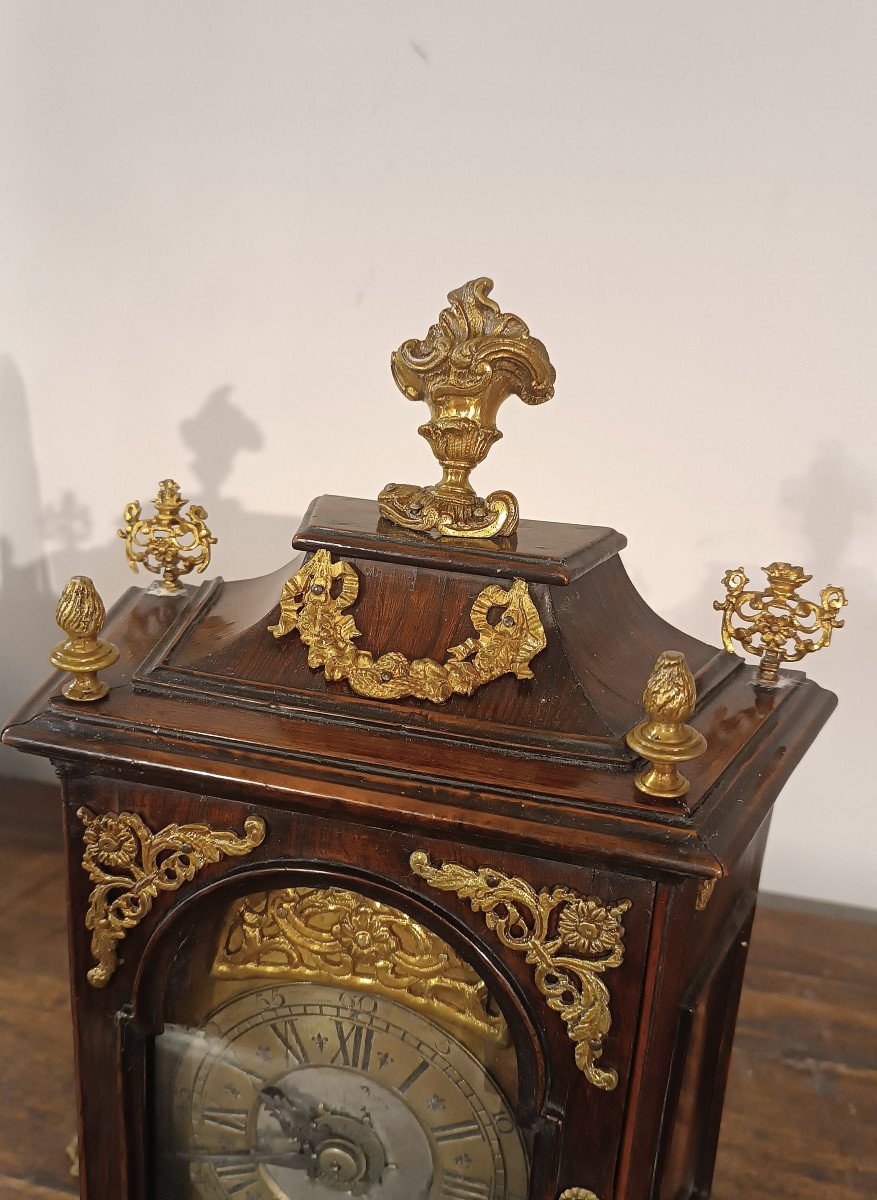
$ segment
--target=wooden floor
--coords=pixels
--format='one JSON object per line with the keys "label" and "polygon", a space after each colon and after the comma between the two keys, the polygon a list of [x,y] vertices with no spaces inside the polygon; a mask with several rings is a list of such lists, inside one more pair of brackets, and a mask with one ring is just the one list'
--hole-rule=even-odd
{"label": "wooden floor", "polygon": [[[714,1200],[875,1200],[877,1188],[877,914],[796,904],[765,896],[755,924],[735,1047],[713,1194]],[[58,807],[52,796],[10,788],[7,781],[0,794],[0,1200],[44,1200],[77,1194],[65,1152],[75,1125],[72,1054],[68,1005],[65,918]]]}

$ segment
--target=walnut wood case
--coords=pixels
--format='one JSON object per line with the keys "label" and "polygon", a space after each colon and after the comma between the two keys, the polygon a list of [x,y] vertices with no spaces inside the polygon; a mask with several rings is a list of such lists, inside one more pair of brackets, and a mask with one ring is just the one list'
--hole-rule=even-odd
{"label": "walnut wood case", "polygon": [[[555,1200],[567,1187],[589,1189],[601,1200],[691,1200],[708,1197],[741,982],[772,804],[836,702],[800,672],[784,672],[778,688],[756,688],[754,671],[737,658],[679,632],[651,612],[632,587],[618,555],[626,540],[612,529],[523,521],[512,539],[469,543],[408,533],[383,521],[374,503],[324,496],[313,504],[292,544],[302,556],[272,576],[245,582],[210,581],[180,597],[153,596],[133,587],[111,611],[104,634],[122,650],[105,700],[78,706],[62,698],[58,675],[5,730],[7,743],[51,758],[62,778],[67,846],[71,970],[81,1124],[82,1194],[90,1200],[150,1200],[149,1046],[161,1027],[181,945],[216,928],[232,897],[270,888],[337,885],[388,902],[439,934],[484,977],[511,1030],[518,1059],[517,1119],[532,1135],[534,1151],[529,1200]],[[299,640],[270,637],[283,582],[321,547],[352,564],[361,579],[355,619],[369,646],[432,658],[468,636],[471,603],[487,584],[525,579],[548,638],[526,682],[508,675],[444,704],[366,699],[309,667]],[[417,849],[436,861],[491,868],[522,879],[538,891],[560,886],[614,904],[626,899],[623,963],[605,977],[612,1013],[600,1064],[618,1073],[614,1090],[597,1089],[577,1067],[565,1022],[547,1005],[526,959],[504,947],[465,899],[429,887],[408,862]],[[248,814],[265,820],[267,836],[251,854],[206,865],[183,888],[158,894],[150,913],[119,942],[120,966],[104,988],[90,986],[89,877],[83,869],[81,805],[94,813],[135,812],[151,830],[198,821],[239,833]],[[681,649],[697,680],[698,704],[692,723],[708,740],[707,754],[685,768],[692,787],[681,803],[650,801],[634,787],[636,762],[623,736],[642,716],[642,689],[658,654]]]}

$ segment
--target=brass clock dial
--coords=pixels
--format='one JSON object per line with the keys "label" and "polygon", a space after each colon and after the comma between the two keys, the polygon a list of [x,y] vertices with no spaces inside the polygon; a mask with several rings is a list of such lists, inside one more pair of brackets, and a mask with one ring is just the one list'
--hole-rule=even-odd
{"label": "brass clock dial", "polygon": [[273,984],[239,994],[216,1010],[198,1030],[169,1025],[157,1041],[159,1057],[176,1061],[170,1079],[172,1117],[160,1148],[161,1200],[187,1179],[192,1197],[207,1200],[340,1200],[345,1195],[370,1200],[526,1200],[528,1171],[525,1147],[506,1100],[480,1061],[438,1025],[393,1000],[356,991],[303,984]]}

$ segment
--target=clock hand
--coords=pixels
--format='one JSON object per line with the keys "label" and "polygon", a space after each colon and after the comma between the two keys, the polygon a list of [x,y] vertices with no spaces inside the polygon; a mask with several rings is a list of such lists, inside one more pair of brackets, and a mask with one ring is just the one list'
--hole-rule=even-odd
{"label": "clock hand", "polygon": [[220,1166],[240,1164],[262,1164],[306,1169],[311,1161],[312,1150],[307,1149],[272,1152],[247,1151],[239,1152],[221,1152],[193,1154],[182,1153],[178,1156],[190,1162],[202,1162]]}
{"label": "clock hand", "polygon": [[311,1123],[313,1119],[313,1112],[297,1107],[282,1090],[274,1086],[266,1086],[261,1090],[259,1097],[266,1112],[277,1120],[284,1135],[291,1139],[296,1140],[300,1139],[301,1129]]}

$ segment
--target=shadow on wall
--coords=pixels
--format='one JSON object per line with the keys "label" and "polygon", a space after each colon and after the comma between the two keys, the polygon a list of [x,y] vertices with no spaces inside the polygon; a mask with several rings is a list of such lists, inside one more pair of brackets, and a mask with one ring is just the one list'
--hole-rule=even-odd
{"label": "shadow on wall", "polygon": [[[843,705],[843,728],[851,758],[870,742],[871,706],[868,702],[869,675],[867,664],[873,660],[872,640],[877,618],[877,580],[872,569],[856,561],[855,542],[864,532],[866,547],[877,545],[875,514],[877,510],[877,481],[869,464],[855,459],[841,443],[832,440],[821,443],[811,464],[802,474],[785,479],[780,486],[780,500],[790,515],[800,541],[810,543],[809,561],[802,565],[815,576],[808,586],[816,594],[827,584],[843,586],[850,605],[841,614],[846,626],[834,635],[830,649],[832,683]],[[810,671],[806,659],[800,667]]]}
{"label": "shadow on wall", "polygon": [[[97,524],[88,506],[69,487],[52,503],[43,505],[29,416],[28,398],[21,372],[9,357],[0,360],[0,607],[4,635],[0,671],[0,720],[5,721],[48,676],[47,654],[61,635],[54,621],[54,606],[64,582],[74,574],[92,575],[108,606],[129,585],[148,587],[154,577],[142,570],[136,577],[128,571],[122,543],[115,531],[121,524],[123,507],[136,493],[148,517],[158,481],[131,480],[131,496],[105,498]],[[221,571],[225,578],[247,578],[272,572],[292,558],[289,541],[299,522],[296,515],[252,512],[225,491],[240,451],[259,452],[265,439],[254,420],[231,400],[232,387],[224,386],[211,392],[198,410],[179,425],[182,439],[192,452],[190,481],[174,462],[167,462],[162,473],[176,477],[186,495],[206,508],[212,533],[219,538],[208,575]],[[51,767],[42,760],[0,746],[0,775],[52,779]]]}
{"label": "shadow on wall", "polygon": [[[32,647],[50,648],[58,638],[53,616],[54,597],[48,570],[42,520],[42,503],[30,424],[27,392],[21,373],[12,358],[0,357],[0,627],[3,631],[0,692],[4,718],[36,688],[47,672],[45,656],[38,671]],[[0,773],[51,779],[53,773],[43,764],[0,745]]]}
{"label": "shadow on wall", "polygon": [[[814,576],[811,583],[802,588],[802,596],[816,600],[824,585],[843,586],[850,603],[841,615],[848,626],[834,635],[829,653],[838,667],[842,658],[852,668],[866,651],[864,641],[877,616],[877,582],[872,571],[851,561],[856,537],[868,529],[874,539],[874,514],[877,509],[877,483],[868,465],[855,459],[837,440],[820,443],[809,466],[800,473],[780,481],[775,503],[788,513],[791,547],[808,547],[799,554],[780,544],[774,558],[790,557]],[[767,563],[738,559],[733,562],[713,560],[707,565],[701,587],[667,611],[667,619],[679,628],[690,628],[694,619],[703,630],[705,614],[709,613],[709,641],[720,646],[720,615],[712,610],[713,601],[723,597],[722,577],[728,568],[742,565],[756,590],[767,586],[761,570]],[[815,658],[793,666],[807,672]]]}
{"label": "shadow on wall", "polygon": [[[214,535],[220,539],[219,550],[225,545],[235,571],[226,571],[218,554],[217,561],[225,577],[248,578],[272,572],[291,558],[290,541],[299,523],[298,516],[248,511],[239,499],[225,493],[236,459],[241,451],[258,452],[264,445],[263,434],[252,418],[231,400],[233,388],[224,385],[210,393],[195,415],[183,421],[180,426],[181,437],[192,453],[191,466],[197,481],[187,494],[208,509],[208,522]],[[295,496],[297,505],[311,498]]]}

